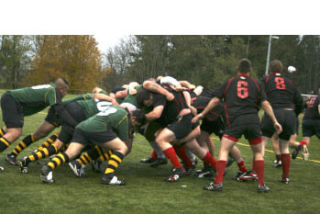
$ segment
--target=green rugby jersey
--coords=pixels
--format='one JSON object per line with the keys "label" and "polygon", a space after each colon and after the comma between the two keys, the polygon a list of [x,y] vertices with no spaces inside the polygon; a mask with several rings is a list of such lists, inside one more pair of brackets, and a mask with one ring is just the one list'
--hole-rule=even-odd
{"label": "green rugby jersey", "polygon": [[40,85],[29,87],[18,89],[10,90],[9,92],[12,96],[16,102],[17,102],[22,106],[23,110],[25,116],[34,114],[42,110],[48,106],[51,106],[61,102],[62,98],[62,96],[56,88],[54,84],[46,84],[44,85]]}
{"label": "green rugby jersey", "polygon": [[115,132],[120,139],[124,141],[129,139],[129,134],[131,123],[131,121],[129,121],[128,113],[124,108],[117,106],[112,106],[101,112],[80,123],[76,128],[78,128],[86,132],[103,132],[110,128]]}
{"label": "green rugby jersey", "polygon": [[87,113],[87,116],[90,117],[102,111],[106,110],[106,108],[112,105],[112,102],[96,100],[97,99],[91,99],[89,100],[80,100],[76,101],[79,105],[85,109]]}
{"label": "green rugby jersey", "polygon": [[[136,98],[136,96],[137,94],[130,95],[130,92],[128,88],[127,93],[127,95],[122,102],[123,103],[129,103],[137,107],[138,109],[138,104]],[[140,85],[136,87],[137,92],[142,89],[142,85]]]}

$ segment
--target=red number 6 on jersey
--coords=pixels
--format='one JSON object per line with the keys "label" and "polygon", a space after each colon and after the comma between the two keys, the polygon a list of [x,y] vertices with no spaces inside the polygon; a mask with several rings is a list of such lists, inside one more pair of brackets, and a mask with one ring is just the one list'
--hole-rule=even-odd
{"label": "red number 6 on jersey", "polygon": [[237,95],[239,98],[244,99],[248,97],[248,82],[240,80],[240,81],[237,82]]}

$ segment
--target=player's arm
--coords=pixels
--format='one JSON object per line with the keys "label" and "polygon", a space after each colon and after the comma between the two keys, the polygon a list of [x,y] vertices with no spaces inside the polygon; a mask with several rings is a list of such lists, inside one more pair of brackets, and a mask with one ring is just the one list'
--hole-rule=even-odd
{"label": "player's arm", "polygon": [[265,100],[261,102],[261,105],[264,110],[269,116],[273,122],[274,126],[278,135],[279,134],[282,132],[282,127],[278,122],[274,114],[272,107],[268,101],[266,100]]}
{"label": "player's arm", "polygon": [[179,81],[179,82],[181,86],[186,88],[190,90],[192,90],[196,88],[194,84],[192,84],[189,82],[185,80],[183,80]]}
{"label": "player's arm", "polygon": [[203,111],[195,116],[192,120],[192,122],[197,122],[201,119],[212,109],[220,102],[220,99],[218,97],[214,97],[214,99],[213,97]]}
{"label": "player's arm", "polygon": [[93,95],[93,99],[103,100],[107,101],[112,102],[114,98],[111,97],[105,94],[99,93],[94,93]]}
{"label": "player's arm", "polygon": [[168,101],[170,101],[174,99],[174,95],[165,89],[160,85],[152,81],[147,80],[143,82],[143,88],[144,88],[150,91],[164,95]]}
{"label": "player's arm", "polygon": [[146,120],[150,121],[155,120],[161,117],[161,115],[163,111],[164,107],[163,105],[159,105],[159,106],[154,107],[152,111],[146,114],[145,115]]}
{"label": "player's arm", "polygon": [[187,91],[183,91],[183,94],[185,98],[186,102],[186,103],[194,116],[195,114],[196,116],[197,112],[196,108],[191,105],[191,96],[189,92]]}

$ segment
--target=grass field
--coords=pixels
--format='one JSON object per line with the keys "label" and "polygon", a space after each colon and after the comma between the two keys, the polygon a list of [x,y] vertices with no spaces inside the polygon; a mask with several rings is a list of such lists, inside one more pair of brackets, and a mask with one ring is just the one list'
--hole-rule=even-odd
{"label": "grass field", "polygon": [[[309,149],[311,161],[304,161],[300,158],[291,162],[291,183],[287,186],[278,181],[281,175],[281,169],[272,168],[274,156],[270,149],[270,142],[266,153],[265,180],[266,184],[271,188],[271,192],[259,195],[256,191],[256,183],[252,182],[239,183],[232,180],[237,171],[236,163],[232,165],[224,179],[224,190],[220,193],[203,191],[202,187],[208,184],[208,179],[199,179],[194,176],[184,177],[176,183],[167,183],[163,181],[171,168],[170,164],[155,169],[139,162],[141,158],[147,157],[151,152],[151,148],[141,135],[137,135],[130,155],[126,157],[117,174],[120,178],[124,178],[129,183],[125,186],[108,186],[100,184],[100,174],[95,173],[88,167],[87,172],[88,178],[75,178],[67,166],[62,166],[53,173],[57,183],[50,185],[41,183],[39,176],[41,165],[47,161],[45,160],[38,164],[30,165],[29,174],[20,174],[18,168],[5,163],[4,157],[13,150],[18,141],[0,155],[0,165],[5,166],[5,171],[0,174],[0,214],[21,213],[154,213],[258,213],[278,214],[293,213],[306,214],[319,213],[320,207],[320,146],[318,138],[313,138]],[[35,131],[37,127],[43,120],[45,116],[45,112],[41,112],[25,119],[24,136]],[[251,167],[252,152],[243,138],[238,145],[246,162],[247,168]],[[32,145],[20,154],[19,158],[29,154],[45,140],[41,140]],[[214,138],[217,150],[219,146],[218,138]],[[202,162],[196,167],[201,168]],[[4,125],[1,119],[0,126]]]}

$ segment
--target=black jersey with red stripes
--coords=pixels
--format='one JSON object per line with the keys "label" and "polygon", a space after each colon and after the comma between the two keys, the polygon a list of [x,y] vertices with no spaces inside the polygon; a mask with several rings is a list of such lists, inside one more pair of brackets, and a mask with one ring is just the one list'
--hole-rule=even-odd
{"label": "black jersey with red stripes", "polygon": [[263,89],[257,81],[246,74],[240,74],[228,80],[219,88],[215,92],[217,97],[224,100],[224,106],[226,121],[228,126],[236,118],[240,115],[249,114],[257,114],[260,105],[262,101],[266,99],[265,93],[264,93]]}
{"label": "black jersey with red stripes", "polygon": [[[204,118],[210,121],[215,121],[221,117],[222,116],[224,116],[224,107],[222,102],[219,102],[218,104],[205,115]],[[197,109],[197,113],[201,113],[206,106],[207,106],[211,99],[211,98],[204,96],[198,96],[191,99],[191,105]]]}
{"label": "black jersey with red stripes", "polygon": [[319,95],[316,97],[311,97],[306,106],[304,114],[304,120],[308,119],[309,120],[320,120],[320,116],[319,114],[318,107],[320,103],[320,97]]}
{"label": "black jersey with red stripes", "polygon": [[279,72],[273,72],[266,76],[264,77],[261,82],[266,94],[268,100],[273,108],[289,108],[296,109],[296,112],[299,113],[302,111],[303,105],[303,101],[301,95],[297,89],[295,85],[289,78],[284,76]]}
{"label": "black jersey with red stripes", "polygon": [[162,88],[163,87],[174,95],[174,99],[171,101],[166,101],[165,106],[164,104],[164,109],[160,118],[157,120],[160,124],[165,125],[169,124],[175,121],[177,118],[182,109],[189,108],[186,102],[186,100],[184,96],[183,91],[177,91],[173,89],[168,85],[166,84],[162,84]]}

